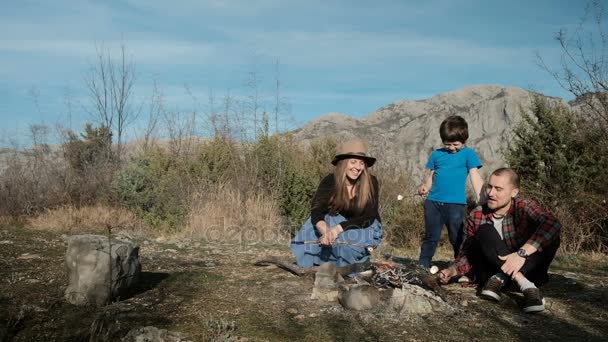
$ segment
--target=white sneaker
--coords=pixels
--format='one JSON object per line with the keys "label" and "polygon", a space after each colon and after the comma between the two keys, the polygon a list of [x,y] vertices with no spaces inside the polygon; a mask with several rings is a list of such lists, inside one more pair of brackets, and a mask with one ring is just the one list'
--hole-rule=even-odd
{"label": "white sneaker", "polygon": [[457,283],[471,283],[471,279],[468,276],[464,275],[462,276],[457,279]]}

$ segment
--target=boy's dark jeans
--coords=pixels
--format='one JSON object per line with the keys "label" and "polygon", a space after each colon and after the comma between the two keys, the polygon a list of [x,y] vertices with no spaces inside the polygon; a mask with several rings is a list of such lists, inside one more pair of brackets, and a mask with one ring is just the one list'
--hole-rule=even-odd
{"label": "boy's dark jeans", "polygon": [[[479,228],[475,237],[475,253],[470,261],[473,267],[476,279],[482,287],[490,277],[495,274],[501,272],[500,268],[504,262],[497,257],[500,256],[505,256],[518,250],[510,250],[500,236],[492,224],[483,224]],[[548,269],[561,242],[557,238],[553,243],[541,251],[537,251],[528,257],[520,271],[524,276],[538,287],[544,284],[548,281]]]}
{"label": "boy's dark jeans", "polygon": [[425,217],[425,235],[422,242],[419,260],[420,265],[427,268],[430,267],[431,261],[435,253],[439,241],[441,237],[441,233],[444,225],[447,227],[449,239],[454,251],[454,256],[457,256],[465,234],[464,229],[465,204],[446,203],[426,200],[424,205]]}

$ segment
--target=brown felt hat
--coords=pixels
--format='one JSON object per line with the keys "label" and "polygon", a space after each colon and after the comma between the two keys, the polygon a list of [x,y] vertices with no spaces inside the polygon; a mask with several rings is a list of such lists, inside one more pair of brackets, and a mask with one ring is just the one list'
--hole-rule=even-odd
{"label": "brown felt hat", "polygon": [[363,141],[359,139],[354,139],[345,142],[338,146],[336,150],[336,154],[334,158],[331,163],[335,165],[341,160],[351,158],[357,158],[362,160],[366,163],[367,167],[371,167],[376,162],[376,158],[369,155],[368,152],[367,144]]}

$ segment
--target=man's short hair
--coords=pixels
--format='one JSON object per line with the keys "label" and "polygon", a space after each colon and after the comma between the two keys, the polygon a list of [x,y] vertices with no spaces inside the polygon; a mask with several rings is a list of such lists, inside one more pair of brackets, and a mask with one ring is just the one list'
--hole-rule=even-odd
{"label": "man's short hair", "polygon": [[465,119],[457,115],[453,115],[448,117],[441,123],[439,131],[441,138],[443,142],[460,142],[464,144],[467,140],[469,136],[468,129],[468,125]]}
{"label": "man's short hair", "polygon": [[510,180],[510,182],[515,188],[519,189],[520,187],[520,178],[519,176],[513,169],[504,167],[503,168],[499,168],[492,172],[492,175],[501,176],[508,176]]}

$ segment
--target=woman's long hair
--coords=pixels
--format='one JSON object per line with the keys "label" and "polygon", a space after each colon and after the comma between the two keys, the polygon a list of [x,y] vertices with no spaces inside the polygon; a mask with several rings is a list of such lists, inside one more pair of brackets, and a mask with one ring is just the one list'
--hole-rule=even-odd
{"label": "woman's long hair", "polygon": [[343,159],[338,162],[334,172],[335,186],[329,202],[330,206],[330,213],[333,215],[343,212],[348,211],[356,213],[361,213],[369,202],[373,201],[373,194],[372,177],[366,164],[361,173],[355,182],[354,187],[355,196],[351,201],[347,188],[350,182],[347,176],[348,159]]}

